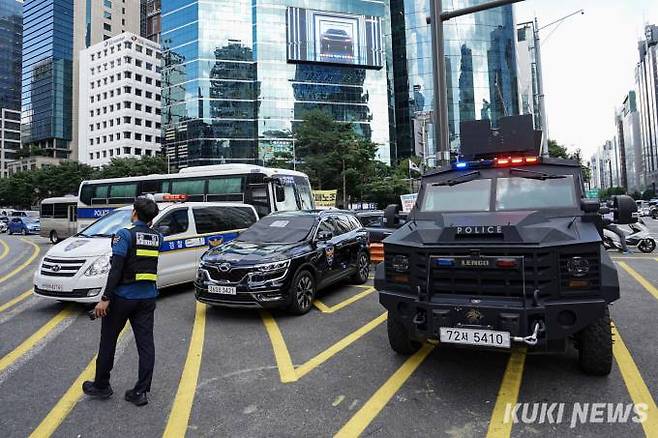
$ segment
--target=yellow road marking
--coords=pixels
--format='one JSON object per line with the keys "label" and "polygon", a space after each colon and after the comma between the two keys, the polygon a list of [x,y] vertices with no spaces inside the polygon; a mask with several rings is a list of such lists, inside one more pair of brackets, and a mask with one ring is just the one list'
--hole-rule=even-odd
{"label": "yellow road marking", "polygon": [[627,264],[628,263],[622,262],[618,262],[618,265],[622,267],[625,271],[639,283],[650,293],[654,296],[654,298],[658,299],[658,290],[655,286]]}
{"label": "yellow road marking", "polygon": [[614,324],[612,326],[613,337],[615,335],[615,341],[613,344],[613,353],[630,396],[636,406],[642,404],[647,407],[646,411],[647,417],[645,421],[641,423],[647,437],[658,437],[658,409],[655,402],[636,365],[630,353],[618,332]]}
{"label": "yellow road marking", "polygon": [[34,348],[37,343],[66,319],[74,315],[73,311],[70,307],[66,307],[50,320],[12,351],[0,359],[0,373],[8,367],[33,348]]}
{"label": "yellow road marking", "polygon": [[187,356],[176,395],[169,416],[163,437],[184,437],[186,433],[196,391],[202,356],[205,333],[206,313],[207,305],[197,302],[196,305],[195,318]]}
{"label": "yellow road marking", "polygon": [[32,293],[34,289],[29,289],[18,296],[9,301],[2,305],[0,305],[0,313],[13,306],[29,297]]}
{"label": "yellow road marking", "polygon": [[3,249],[3,251],[1,255],[0,256],[0,260],[6,257],[9,253],[10,249],[8,245],[4,240],[0,239],[0,245],[2,245]]}
{"label": "yellow road marking", "polygon": [[279,372],[281,381],[284,383],[295,382],[297,378],[288,349],[281,332],[276,322],[269,312],[261,311],[261,316],[272,345],[275,358]]}
{"label": "yellow road marking", "polygon": [[624,260],[628,259],[637,260],[657,260],[658,262],[658,259],[648,256],[614,256],[610,258],[613,260]]}
{"label": "yellow road marking", "polygon": [[424,344],[420,350],[406,360],[403,364],[375,393],[349,421],[339,430],[335,436],[336,438],[357,437],[362,433],[381,411],[402,386],[411,376],[434,348],[432,344]]}
{"label": "yellow road marking", "polygon": [[387,320],[387,313],[384,313],[347,336],[340,340],[330,347],[295,369],[298,380],[320,365],[328,360],[332,357]]}
{"label": "yellow road marking", "polygon": [[510,418],[505,418],[508,405],[513,405],[517,403],[518,396],[522,380],[527,349],[524,347],[518,347],[513,349],[506,367],[491,418],[487,434],[487,438],[510,437],[513,423]]}
{"label": "yellow road marking", "polygon": [[32,242],[21,238],[21,240],[33,246],[34,248],[32,255],[22,264],[9,273],[1,277],[0,278],[0,284],[20,272],[24,269],[31,264],[41,251],[40,247]]}
{"label": "yellow road marking", "polygon": [[323,313],[333,313],[369,295],[375,291],[375,287],[369,287],[361,292],[335,305],[330,307],[324,304],[324,303],[317,299],[313,301],[314,306],[319,309]]}
{"label": "yellow road marking", "polygon": [[270,338],[277,365],[282,383],[286,383],[295,382],[328,360],[363,336],[368,333],[388,319],[386,312],[337,342],[325,350],[301,365],[295,368],[283,336],[274,318],[267,312],[263,311],[261,314],[266,330]]}
{"label": "yellow road marking", "polygon": [[[85,380],[93,380],[95,376],[95,364],[97,356],[96,354],[86,367],[47,415],[30,435],[30,438],[41,438],[50,437],[57,429],[83,396],[82,385]],[[121,340],[128,329],[127,324],[119,335],[119,340]]]}

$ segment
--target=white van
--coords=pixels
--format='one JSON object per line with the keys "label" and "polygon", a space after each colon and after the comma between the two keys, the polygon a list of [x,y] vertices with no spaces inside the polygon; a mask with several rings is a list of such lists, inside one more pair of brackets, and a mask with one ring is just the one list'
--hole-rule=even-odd
{"label": "white van", "polygon": [[[209,248],[231,240],[259,219],[254,206],[240,203],[206,202],[158,202],[160,212],[153,222],[153,227],[165,236],[160,250],[157,286],[161,288],[194,281],[199,258]],[[126,206],[113,211],[70,238],[52,247],[42,260],[34,276],[34,295],[55,300],[91,303],[99,301],[104,291],[110,266],[111,248],[111,238],[119,230],[130,225],[132,206]],[[184,195],[164,196],[162,200],[185,199]]]}
{"label": "white van", "polygon": [[69,195],[64,197],[47,198],[41,201],[40,206],[40,218],[41,228],[40,233],[41,237],[49,238],[54,244],[71,236],[77,232],[77,212],[78,196]]}

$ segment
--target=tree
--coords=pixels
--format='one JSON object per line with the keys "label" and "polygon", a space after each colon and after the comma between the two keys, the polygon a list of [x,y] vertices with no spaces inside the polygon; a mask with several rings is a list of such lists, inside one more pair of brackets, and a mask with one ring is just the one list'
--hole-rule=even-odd
{"label": "tree", "polygon": [[656,197],[656,192],[651,188],[647,189],[642,193],[642,199],[645,200],[651,200],[651,199]]}
{"label": "tree", "polygon": [[569,153],[566,147],[557,143],[554,139],[549,139],[548,141],[549,157],[568,159],[575,160],[580,164],[583,178],[584,182],[590,182],[592,175],[592,171],[588,163],[584,163],[582,157],[582,152],[579,148],[573,153]]}
{"label": "tree", "polygon": [[109,164],[101,168],[97,173],[96,177],[100,179],[123,177],[138,176],[152,174],[166,174],[168,171],[165,157],[155,156],[153,157],[131,158],[113,158]]}
{"label": "tree", "polygon": [[556,158],[570,159],[571,157],[567,150],[565,146],[558,144],[554,139],[549,139],[548,142],[549,156]]}

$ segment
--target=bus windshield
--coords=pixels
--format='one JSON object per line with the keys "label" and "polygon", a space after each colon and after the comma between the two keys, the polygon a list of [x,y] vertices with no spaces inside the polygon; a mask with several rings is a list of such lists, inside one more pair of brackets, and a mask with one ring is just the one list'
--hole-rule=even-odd
{"label": "bus windshield", "polygon": [[121,229],[130,226],[131,224],[132,209],[123,209],[119,210],[116,210],[101,218],[79,233],[75,236],[82,237],[110,237],[115,234]]}

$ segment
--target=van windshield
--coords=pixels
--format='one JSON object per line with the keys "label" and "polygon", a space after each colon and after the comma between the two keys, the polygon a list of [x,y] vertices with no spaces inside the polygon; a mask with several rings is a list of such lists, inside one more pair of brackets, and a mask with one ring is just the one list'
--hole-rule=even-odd
{"label": "van windshield", "polygon": [[75,236],[82,237],[110,237],[115,234],[121,229],[131,225],[131,221],[132,209],[123,209],[121,210],[115,210],[103,217],[99,219],[79,233]]}

